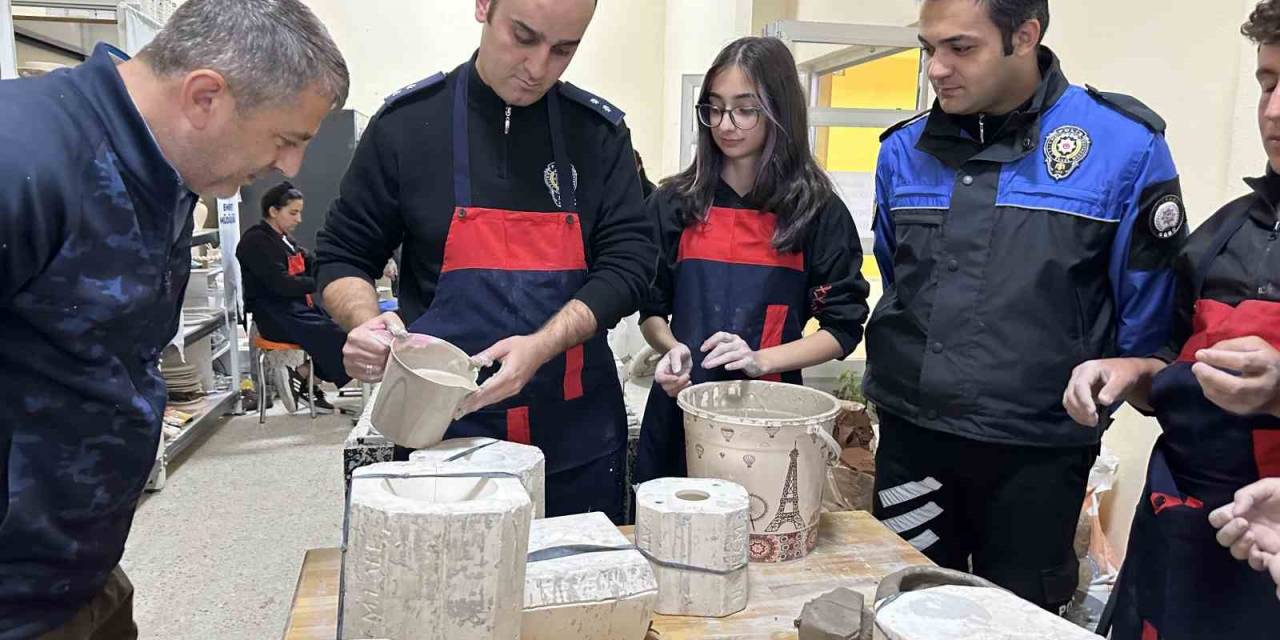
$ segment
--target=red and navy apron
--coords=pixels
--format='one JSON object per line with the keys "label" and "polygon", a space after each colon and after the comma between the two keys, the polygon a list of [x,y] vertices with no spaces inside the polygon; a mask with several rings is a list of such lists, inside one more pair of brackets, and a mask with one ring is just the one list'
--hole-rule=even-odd
{"label": "red and navy apron", "polygon": [[1194,331],[1177,360],[1155,376],[1150,399],[1163,432],[1156,443],[1149,464],[1146,487],[1134,518],[1126,559],[1115,593],[1113,638],[1117,640],[1199,640],[1204,639],[1259,640],[1280,638],[1280,604],[1270,577],[1233,558],[1215,539],[1216,531],[1207,519],[1211,511],[1231,501],[1236,490],[1261,478],[1280,475],[1280,419],[1268,415],[1236,416],[1208,401],[1191,370],[1197,351],[1228,339],[1256,335],[1280,349],[1280,303],[1247,299],[1236,307],[1200,297],[1210,265],[1250,216],[1243,211],[1239,219],[1223,226],[1197,266],[1193,282],[1196,304],[1193,320]]}
{"label": "red and navy apron", "polygon": [[[588,274],[582,225],[579,219],[562,125],[558,88],[547,93],[552,146],[564,210],[556,212],[521,212],[487,207],[471,194],[468,136],[468,64],[456,74],[453,114],[454,181],[455,201],[436,293],[426,313],[410,324],[410,331],[439,337],[474,355],[507,337],[533,334],[566,305],[585,282]],[[626,417],[617,370],[603,330],[583,344],[572,348],[542,366],[518,396],[453,422],[446,434],[448,438],[484,436],[538,446],[547,458],[547,516],[602,511],[620,522],[622,505],[622,464],[615,462],[625,449]]]}
{"label": "red and navy apron", "polygon": [[[748,378],[741,372],[730,372],[721,367],[711,370],[703,369],[702,343],[720,330],[738,335],[757,351],[801,339],[808,292],[804,253],[779,253],[772,244],[777,219],[772,213],[712,206],[705,220],[686,228],[681,235],[674,277],[671,328],[674,337],[692,351],[691,384]],[[676,402],[655,382],[650,392],[641,429],[634,477],[637,484],[659,477],[682,477],[687,475],[683,415]],[[800,370],[760,377],[764,380],[802,384]]]}
{"label": "red and navy apron", "polygon": [[[307,270],[305,256],[303,252],[293,246],[286,235],[282,239],[286,245],[292,251],[287,260],[287,273],[291,276],[299,276],[305,274]],[[314,307],[314,302],[311,294],[306,294],[305,300],[308,307]]]}

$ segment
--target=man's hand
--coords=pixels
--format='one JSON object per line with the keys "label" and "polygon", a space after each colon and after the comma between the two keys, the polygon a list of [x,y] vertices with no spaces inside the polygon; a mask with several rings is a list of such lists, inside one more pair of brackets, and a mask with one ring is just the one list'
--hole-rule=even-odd
{"label": "man's hand", "polygon": [[1210,523],[1218,529],[1217,538],[1219,544],[1230,549],[1232,556],[1240,560],[1248,560],[1254,569],[1261,570],[1280,552],[1280,478],[1267,478],[1237,490],[1233,501],[1213,511],[1209,517]]}
{"label": "man's hand", "polygon": [[487,368],[497,361],[502,364],[500,370],[460,403],[454,419],[459,418],[483,408],[503,401],[520,393],[540,367],[556,355],[557,351],[537,335],[525,336],[514,336],[500,341],[484,351],[472,357],[472,363],[479,368]]}
{"label": "man's hand", "polygon": [[[1280,415],[1280,353],[1265,340],[1255,335],[1218,342],[1211,348],[1198,351],[1192,371],[1200,383],[1206,397],[1224,410],[1239,415],[1262,414]],[[1222,369],[1238,372],[1231,373]]]}
{"label": "man's hand", "polygon": [[680,391],[689,386],[691,382],[692,357],[691,352],[687,346],[678,342],[675,347],[668,351],[659,362],[655,371],[654,379],[670,397],[675,398]]}
{"label": "man's hand", "polygon": [[503,401],[520,393],[543,364],[575,345],[581,344],[593,335],[597,327],[596,319],[593,313],[584,303],[576,299],[570,301],[533,335],[511,337],[500,341],[472,358],[472,364],[480,368],[487,368],[497,361],[502,363],[501,369],[483,384],[480,389],[462,401],[455,415],[456,419],[483,408]]}
{"label": "man's hand", "polygon": [[1268,561],[1266,568],[1273,580],[1277,586],[1277,597],[1280,598],[1280,555],[1273,555]]}
{"label": "man's hand", "polygon": [[715,334],[701,345],[701,351],[706,354],[702,364],[703,368],[708,370],[722,366],[728,371],[741,371],[751,378],[756,378],[768,373],[759,356],[759,352],[751,350],[748,344],[740,337],[734,334],[722,331]]}
{"label": "man's hand", "polygon": [[382,379],[393,338],[407,335],[402,321],[396,313],[388,312],[374,318],[356,327],[350,331],[343,349],[343,359],[344,367],[348,375],[364,382],[377,382]]}
{"label": "man's hand", "polygon": [[1077,366],[1074,370],[1063,396],[1063,404],[1069,415],[1082,426],[1097,427],[1099,422],[1098,406],[1110,406],[1125,399],[1151,370],[1151,361],[1133,358],[1114,358],[1088,361]]}
{"label": "man's hand", "polygon": [[399,269],[394,259],[390,259],[384,268],[383,277],[389,280],[396,280],[399,276]]}

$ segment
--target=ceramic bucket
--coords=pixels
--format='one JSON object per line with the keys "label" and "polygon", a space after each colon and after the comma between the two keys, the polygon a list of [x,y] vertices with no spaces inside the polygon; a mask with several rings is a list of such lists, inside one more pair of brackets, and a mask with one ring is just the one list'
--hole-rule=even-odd
{"label": "ceramic bucket", "polygon": [[750,505],[750,560],[754,562],[782,562],[802,558],[816,547],[823,491],[828,466],[837,463],[840,449],[831,434],[839,409],[838,401],[828,394],[802,386],[762,381],[732,381],[700,384],[686,389],[677,397],[684,416],[688,476],[719,478],[742,484],[748,490]]}
{"label": "ceramic bucket", "polygon": [[[408,338],[394,340],[372,413],[372,424],[381,434],[400,446],[415,449],[430,447],[441,442],[460,402],[477,388],[478,369],[472,366],[468,354],[446,341],[412,333]],[[463,379],[453,383],[443,383],[420,374],[420,370],[436,371],[458,375]]]}

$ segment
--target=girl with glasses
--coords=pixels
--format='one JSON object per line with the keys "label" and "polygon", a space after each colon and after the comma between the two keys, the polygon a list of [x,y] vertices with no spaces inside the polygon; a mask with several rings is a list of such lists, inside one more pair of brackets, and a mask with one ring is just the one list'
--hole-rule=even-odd
{"label": "girl with glasses", "polygon": [[[696,108],[700,126],[696,159],[685,171],[663,182],[648,202],[662,255],[650,297],[641,308],[642,330],[648,343],[664,356],[658,364],[641,431],[636,473],[637,482],[686,474],[683,417],[674,397],[693,383],[749,378],[801,384],[801,369],[850,355],[858,344],[867,315],[868,284],[860,274],[862,256],[858,234],[850,214],[810,152],[805,101],[791,53],[779,39],[747,37],[727,45],[707,72]],[[818,330],[805,336],[803,330],[811,318],[818,319]]]}

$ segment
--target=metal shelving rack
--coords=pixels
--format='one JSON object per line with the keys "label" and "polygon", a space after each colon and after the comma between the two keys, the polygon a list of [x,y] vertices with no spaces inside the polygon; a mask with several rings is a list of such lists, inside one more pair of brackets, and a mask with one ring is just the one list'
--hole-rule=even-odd
{"label": "metal shelving rack", "polygon": [[[195,416],[185,425],[177,436],[166,440],[164,446],[158,453],[156,464],[147,485],[148,492],[162,490],[167,479],[167,465],[203,436],[218,426],[226,415],[243,413],[239,391],[240,367],[239,331],[237,326],[238,294],[233,279],[227,277],[227,262],[235,259],[224,251],[221,266],[208,269],[193,269],[191,277],[213,279],[220,275],[224,276],[222,307],[219,314],[205,322],[183,328],[183,344],[189,347],[204,338],[220,332],[226,340],[210,354],[213,360],[221,363],[231,377],[231,387],[223,391],[211,392],[194,408]],[[192,247],[221,244],[219,230],[215,229],[193,234]]]}

